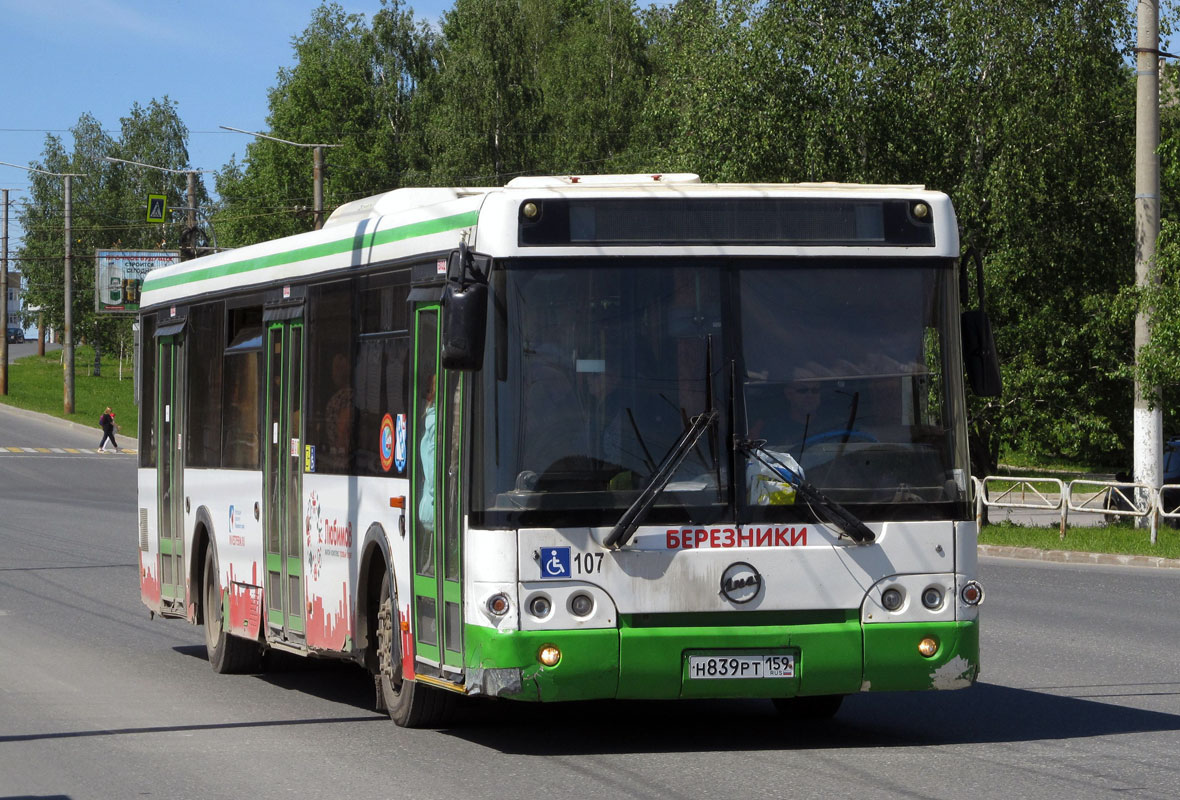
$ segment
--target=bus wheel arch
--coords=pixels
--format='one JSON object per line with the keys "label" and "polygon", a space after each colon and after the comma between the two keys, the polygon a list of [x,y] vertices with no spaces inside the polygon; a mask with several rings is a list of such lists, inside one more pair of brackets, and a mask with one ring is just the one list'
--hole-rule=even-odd
{"label": "bus wheel arch", "polygon": [[358,577],[355,629],[357,633],[355,644],[363,663],[373,675],[378,675],[379,667],[376,658],[377,620],[382,582],[386,573],[392,574],[392,560],[389,554],[383,527],[378,523],[373,523],[368,528],[362,541]]}
{"label": "bus wheel arch", "polygon": [[222,592],[215,545],[210,538],[204,549],[201,573],[201,598],[202,616],[208,657],[211,667],[220,674],[235,674],[257,672],[261,671],[263,650],[259,643],[227,633],[222,618]]}
{"label": "bus wheel arch", "polygon": [[410,728],[436,727],[445,720],[452,706],[453,695],[415,680],[404,678],[402,673],[401,620],[392,570],[386,569],[381,581],[374,646],[370,649],[376,651],[377,669],[375,676],[378,710],[384,710],[397,725]]}
{"label": "bus wheel arch", "polygon": [[187,619],[194,625],[204,625],[206,606],[205,587],[206,551],[212,548],[212,535],[213,527],[207,507],[201,505],[196,512],[196,520],[191,541],[191,554],[188,560],[186,581],[188,589]]}

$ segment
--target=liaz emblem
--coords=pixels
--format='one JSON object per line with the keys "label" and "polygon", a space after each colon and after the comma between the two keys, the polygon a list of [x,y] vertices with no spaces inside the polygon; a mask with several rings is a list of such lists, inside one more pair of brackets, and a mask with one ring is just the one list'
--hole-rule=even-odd
{"label": "liaz emblem", "polygon": [[728,600],[736,604],[746,604],[755,599],[761,590],[763,581],[762,577],[754,566],[746,562],[733,562],[723,571],[720,583],[720,594]]}

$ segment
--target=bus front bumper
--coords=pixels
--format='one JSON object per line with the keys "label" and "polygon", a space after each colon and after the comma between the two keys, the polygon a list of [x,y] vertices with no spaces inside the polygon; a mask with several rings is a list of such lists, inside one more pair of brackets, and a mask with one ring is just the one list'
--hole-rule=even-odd
{"label": "bus front bumper", "polygon": [[[978,622],[863,624],[858,619],[810,625],[717,627],[630,627],[625,617],[619,629],[499,632],[471,625],[466,628],[467,692],[529,701],[566,701],[596,699],[763,698],[847,694],[863,691],[899,691],[964,688],[973,684],[979,672]],[[720,678],[691,674],[692,656],[739,657],[776,655],[793,657],[790,677]],[[550,667],[541,662],[541,651],[555,647],[560,656]],[[923,639],[933,639],[938,649],[926,657],[918,649]]]}

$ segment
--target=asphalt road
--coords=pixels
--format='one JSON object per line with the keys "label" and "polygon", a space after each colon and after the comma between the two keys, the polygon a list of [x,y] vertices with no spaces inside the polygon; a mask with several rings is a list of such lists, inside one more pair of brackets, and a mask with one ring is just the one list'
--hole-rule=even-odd
{"label": "asphalt road", "polygon": [[[38,347],[35,332],[32,338],[27,339],[22,343],[8,343],[8,356],[9,363],[26,356],[36,354]],[[61,349],[61,345],[54,343],[46,343],[46,353]]]}
{"label": "asphalt road", "polygon": [[[766,702],[594,703],[539,707],[487,702],[465,708],[451,728],[437,731],[401,730],[371,709],[371,681],[357,668],[278,660],[261,676],[217,676],[207,665],[201,630],[180,621],[150,620],[137,595],[134,457],[129,455],[0,453],[0,797],[386,798],[858,798],[1175,798],[1180,781],[1180,616],[1175,613],[1180,571],[1090,567],[984,560],[983,681],[972,689],[941,694],[857,695],[828,723],[806,724],[783,719]],[[0,410],[0,446],[92,448],[94,434]]]}

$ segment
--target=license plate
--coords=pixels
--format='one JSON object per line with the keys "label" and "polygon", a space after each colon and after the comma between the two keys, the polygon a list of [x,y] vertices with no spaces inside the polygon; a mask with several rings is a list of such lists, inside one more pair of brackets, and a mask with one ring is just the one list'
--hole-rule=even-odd
{"label": "license plate", "polygon": [[794,678],[795,660],[793,654],[781,654],[777,655],[733,655],[689,656],[689,678],[694,679],[750,679],[773,678]]}

